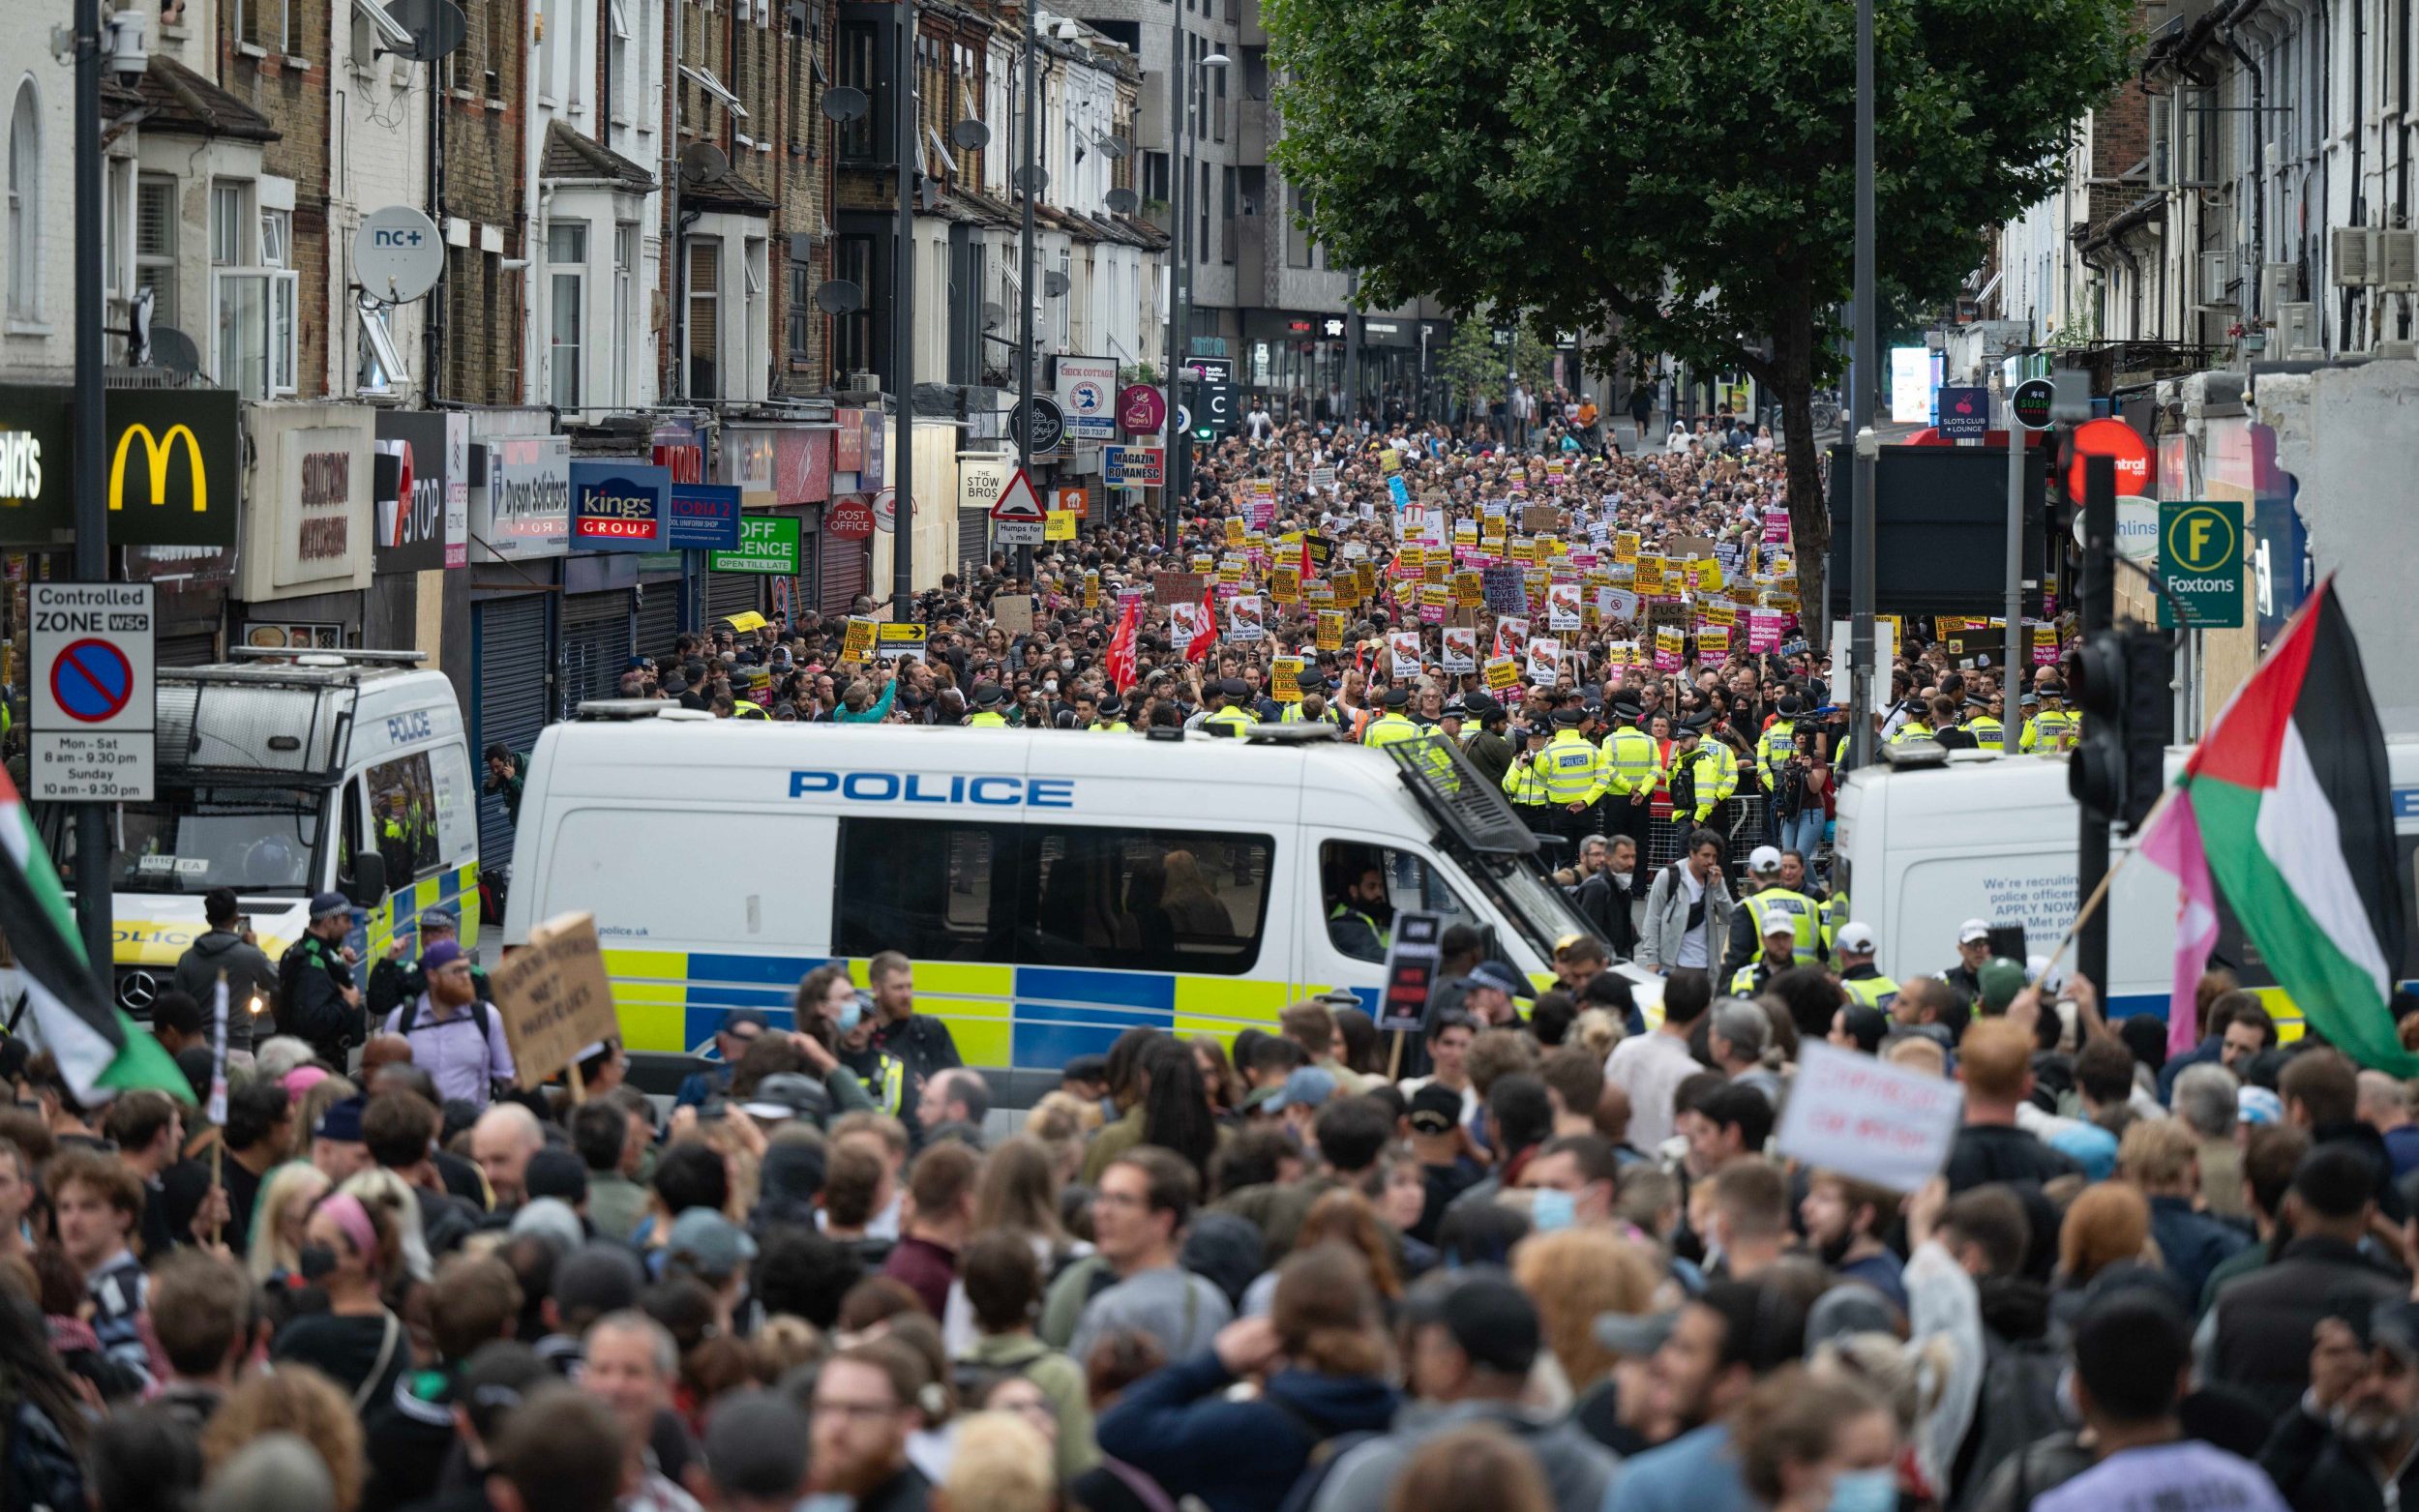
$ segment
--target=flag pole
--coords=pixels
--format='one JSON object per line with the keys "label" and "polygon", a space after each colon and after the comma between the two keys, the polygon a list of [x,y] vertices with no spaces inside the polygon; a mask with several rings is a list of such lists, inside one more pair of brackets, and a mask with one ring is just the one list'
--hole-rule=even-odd
{"label": "flag pole", "polygon": [[[212,1078],[206,1114],[220,1135],[211,1145],[211,1187],[213,1191],[224,1191],[223,1171],[227,1093],[225,1067],[229,993],[227,973],[223,969],[218,973],[214,1003],[213,1052]],[[211,1229],[211,1243],[220,1243],[224,1224],[214,1219]]]}

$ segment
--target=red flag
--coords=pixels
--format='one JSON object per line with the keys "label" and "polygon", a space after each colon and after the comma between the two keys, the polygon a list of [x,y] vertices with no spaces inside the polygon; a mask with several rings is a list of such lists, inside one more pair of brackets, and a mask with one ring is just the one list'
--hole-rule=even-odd
{"label": "red flag", "polygon": [[1139,615],[1139,601],[1129,600],[1125,604],[1105,658],[1105,666],[1115,689],[1121,695],[1138,680],[1137,637]]}
{"label": "red flag", "polygon": [[1199,663],[1207,660],[1218,637],[1214,589],[1206,585],[1202,604],[1199,629],[1183,650],[1187,662]]}

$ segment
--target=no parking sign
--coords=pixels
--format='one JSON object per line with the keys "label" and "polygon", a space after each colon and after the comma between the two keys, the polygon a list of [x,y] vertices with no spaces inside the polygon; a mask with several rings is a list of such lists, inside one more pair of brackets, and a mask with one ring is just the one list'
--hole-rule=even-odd
{"label": "no parking sign", "polygon": [[153,585],[146,583],[36,583],[28,585],[31,617],[31,796],[47,801],[145,801],[155,796],[155,609]]}

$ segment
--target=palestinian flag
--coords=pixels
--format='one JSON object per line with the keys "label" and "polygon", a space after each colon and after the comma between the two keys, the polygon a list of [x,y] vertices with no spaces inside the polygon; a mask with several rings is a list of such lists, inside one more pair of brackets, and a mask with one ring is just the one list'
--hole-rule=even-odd
{"label": "palestinian flag", "polygon": [[2403,1077],[2419,1076],[2419,1057],[2401,1050],[2389,1002],[2405,948],[2405,907],[2396,865],[2386,748],[2354,638],[2330,579],[2321,582],[2252,676],[2217,717],[2138,843],[2144,856],[2178,876],[2182,897],[2170,1034],[2191,1035],[2192,985],[2205,966],[2216,933],[2216,897],[2222,894],[2279,984],[2325,1039],[2361,1064]]}
{"label": "palestinian flag", "polygon": [[23,978],[36,1041],[55,1057],[68,1083],[81,1103],[105,1101],[112,1092],[153,1087],[191,1104],[193,1088],[158,1041],[114,1005],[87,961],[69,901],[23,801],[5,772],[0,770],[0,923]]}

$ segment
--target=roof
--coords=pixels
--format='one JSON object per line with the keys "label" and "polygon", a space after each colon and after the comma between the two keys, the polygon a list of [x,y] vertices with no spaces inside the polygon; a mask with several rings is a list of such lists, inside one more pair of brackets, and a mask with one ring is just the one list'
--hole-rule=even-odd
{"label": "roof", "polygon": [[645,167],[611,150],[605,145],[580,133],[561,120],[550,122],[540,168],[540,178],[559,182],[603,182],[631,193],[645,193],[656,188],[654,178]]}
{"label": "roof", "polygon": [[280,140],[282,135],[267,116],[228,91],[164,54],[154,53],[136,90],[150,112],[143,121],[144,130],[264,142]]}
{"label": "roof", "polygon": [[733,167],[721,179],[705,186],[682,186],[684,207],[768,216],[775,205],[772,196],[742,170]]}

